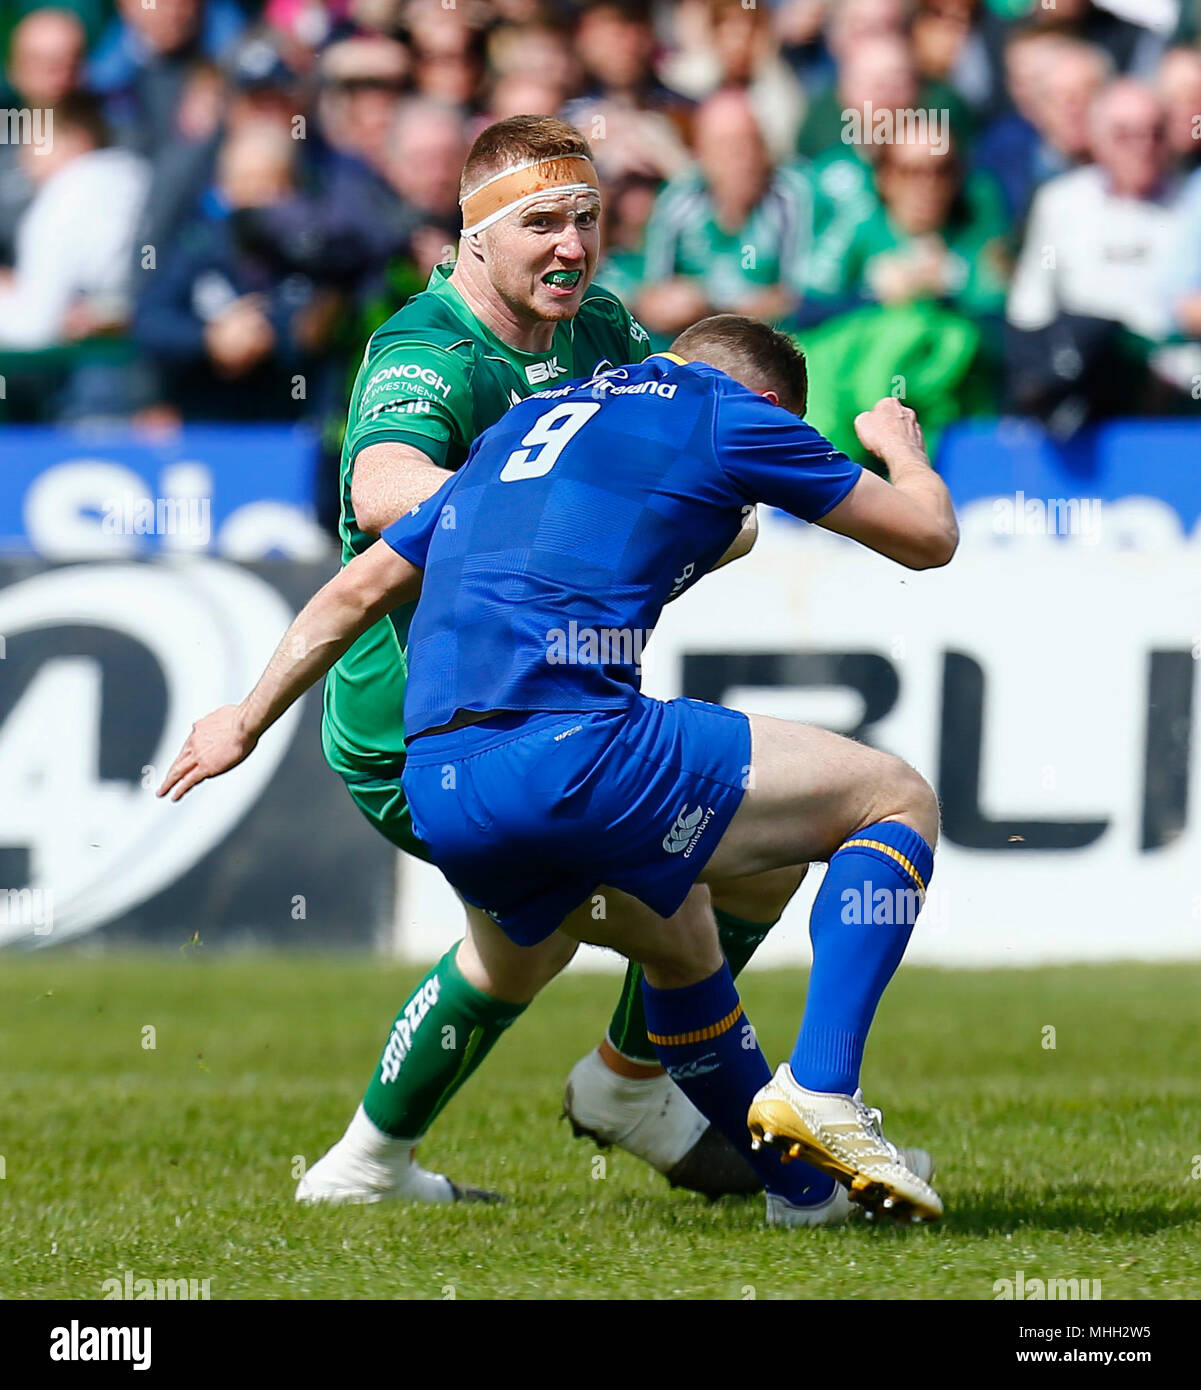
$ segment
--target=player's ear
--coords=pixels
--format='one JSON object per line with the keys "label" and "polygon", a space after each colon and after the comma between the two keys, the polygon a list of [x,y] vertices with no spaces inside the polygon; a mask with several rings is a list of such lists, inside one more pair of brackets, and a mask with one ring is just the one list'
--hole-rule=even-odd
{"label": "player's ear", "polygon": [[780,400],[778,393],[772,390],[766,390],[759,393],[773,404],[779,406]]}

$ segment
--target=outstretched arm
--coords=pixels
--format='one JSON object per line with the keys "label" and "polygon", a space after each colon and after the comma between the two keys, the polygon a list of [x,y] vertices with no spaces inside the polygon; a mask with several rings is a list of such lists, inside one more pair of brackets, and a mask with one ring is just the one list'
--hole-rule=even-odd
{"label": "outstretched arm", "polygon": [[861,443],[888,466],[891,484],[866,469],[846,497],[816,522],[824,528],[845,535],[911,569],[924,569],[947,564],[958,545],[958,528],[949,493],[942,481],[931,468],[915,413],[890,396],[856,418],[855,427]]}
{"label": "outstretched arm", "polygon": [[157,793],[161,797],[174,790],[173,801],[177,801],[197,784],[234,768],[252,752],[262,734],[347,651],[354,641],[398,604],[417,598],[424,573],[380,540],[344,568],[312,598],[292,623],[254,690],[240,705],[224,706],[197,722]]}

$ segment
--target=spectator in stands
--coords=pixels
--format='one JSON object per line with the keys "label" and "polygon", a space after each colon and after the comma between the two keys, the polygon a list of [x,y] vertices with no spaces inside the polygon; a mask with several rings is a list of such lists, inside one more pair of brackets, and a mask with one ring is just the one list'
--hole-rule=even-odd
{"label": "spectator in stands", "polygon": [[[329,244],[322,206],[300,194],[297,177],[298,143],[276,125],[260,122],[238,127],[226,136],[219,154],[217,183],[200,214],[147,283],[136,313],[135,332],[140,345],[162,370],[164,395],[188,419],[296,418],[318,398],[324,357],[342,301],[336,290],[339,248]],[[328,244],[332,267],[323,267],[318,247]]]}
{"label": "spectator in stands", "polygon": [[636,314],[655,334],[672,335],[697,319],[718,311],[739,312],[779,322],[791,318],[800,302],[812,232],[811,194],[806,180],[789,166],[773,165],[747,93],[730,88],[707,99],[698,112],[696,124],[697,167],[673,179],[658,197],[646,234],[646,287],[638,298]]}
{"label": "spectator in stands", "polygon": [[772,26],[783,58],[798,78],[806,92],[820,90],[833,80],[834,65],[825,40],[825,28],[834,0],[780,0],[771,10]]}
{"label": "spectator in stands", "polygon": [[[835,257],[839,257],[854,228],[872,212],[876,204],[871,167],[878,148],[871,140],[871,121],[861,119],[868,112],[888,112],[914,108],[917,98],[917,76],[908,47],[900,37],[888,34],[864,40],[842,59],[832,112],[838,120],[822,137],[823,143],[807,172],[815,191],[815,230],[819,236],[837,223]],[[816,108],[811,110],[810,120],[825,119]],[[847,113],[861,117],[857,126],[847,121]]]}
{"label": "spectator in stands", "polygon": [[1051,181],[1037,194],[1009,302],[1009,320],[1023,330],[1044,327],[1063,311],[1115,320],[1150,339],[1163,332],[1165,314],[1154,291],[1154,276],[1174,245],[1175,213],[1180,201],[1180,181],[1171,174],[1164,105],[1152,91],[1131,79],[1120,79],[1111,84],[1093,103],[1091,125],[1096,163]]}
{"label": "spectator in stands", "polygon": [[1045,159],[1052,164],[1057,156],[1063,167],[1061,172],[1094,159],[1094,134],[1090,120],[1095,100],[1111,77],[1112,67],[1103,50],[1086,43],[1065,41],[1054,53],[1052,62],[1043,76],[1043,99],[1035,108],[1047,150]]}
{"label": "spectator in stands", "polygon": [[6,106],[53,107],[69,95],[80,89],[85,45],[85,31],[79,18],[69,10],[49,7],[33,11],[18,22],[12,32],[4,83],[0,81],[0,99]]}
{"label": "spectator in stands", "polygon": [[1167,110],[1167,138],[1169,149],[1181,172],[1187,173],[1201,166],[1201,51],[1195,48],[1174,48],[1166,53],[1156,75],[1156,86]]}
{"label": "spectator in stands", "polygon": [[1150,72],[1157,62],[1164,40],[1142,25],[1121,17],[1091,0],[1055,0],[1052,4],[1032,4],[1029,10],[1029,22],[1061,35],[1078,39],[1100,47],[1109,57],[1116,71],[1120,73]]}
{"label": "spectator in stands", "polygon": [[648,5],[622,0],[594,0],[581,8],[575,29],[575,46],[584,70],[581,95],[568,102],[562,115],[586,134],[592,146],[599,173],[606,182],[637,174],[666,179],[679,172],[689,161],[688,140],[693,103],[658,80],[653,63],[656,41]]}
{"label": "spectator in stands", "polygon": [[1036,189],[1049,179],[1092,159],[1089,120],[1090,105],[1112,73],[1112,63],[1101,49],[1075,39],[1061,38],[1041,28],[1019,29],[1006,46],[1006,68],[1015,111],[998,119],[983,135],[976,150],[975,165],[991,174],[1003,190],[1009,212],[1016,222],[1024,218]]}
{"label": "spectator in stands", "polygon": [[129,313],[130,270],[134,231],[148,184],[145,163],[126,150],[107,148],[107,132],[97,100],[78,93],[63,99],[54,110],[53,139],[42,146],[23,144],[18,148],[24,171],[37,191],[16,228],[15,260],[11,271],[0,272],[0,347],[39,350],[121,326]]}
{"label": "spectator in stands", "polygon": [[874,172],[880,204],[857,228],[840,267],[841,277],[834,293],[812,295],[806,306],[811,311],[824,300],[827,314],[869,303],[896,305],[923,299],[937,300],[970,317],[1000,316],[1004,310],[1009,268],[1005,252],[1003,219],[976,217],[965,195],[961,163],[955,148],[919,133],[917,137],[881,145]]}
{"label": "spectator in stands", "polygon": [[437,0],[410,0],[404,14],[413,45],[413,71],[417,90],[421,95],[458,107],[467,115],[476,112],[482,103],[486,70],[486,34],[479,11],[468,12],[468,5],[446,8]]}
{"label": "spectator in stands", "polygon": [[1024,130],[1004,123],[987,131],[977,151],[977,166],[990,172],[1003,187],[1011,211],[1016,219],[1024,218],[1036,190],[1050,179],[1093,160],[1089,113],[1094,101],[1112,75],[1112,62],[1103,50],[1088,43],[1031,29],[1010,48],[1017,50],[1011,70],[1029,82],[1019,109],[1029,122]]}
{"label": "spectator in stands", "polygon": [[[426,98],[412,97],[400,105],[389,146],[388,176],[402,203],[397,244],[381,275],[368,281],[358,299],[357,312],[348,317],[338,334],[337,346],[349,368],[348,387],[352,384],[366,338],[412,296],[425,288],[434,266],[454,258],[460,229],[459,176],[470,146],[467,124],[457,110]],[[339,397],[325,428],[330,438],[340,442],[345,419],[345,401]],[[336,465],[336,449],[330,463]]]}
{"label": "spectator in stands", "polygon": [[404,239],[402,209],[388,178],[389,142],[407,83],[410,59],[405,46],[383,35],[361,35],[332,43],[320,56],[316,122],[312,122],[302,149],[313,185],[358,241],[366,241],[372,271],[378,272]]}
{"label": "spectator in stands", "polygon": [[579,84],[579,67],[566,30],[548,23],[534,23],[523,25],[500,25],[490,38],[488,53],[490,82],[487,110],[479,119],[479,127],[520,114],[555,115]]}
{"label": "spectator in stands", "polygon": [[908,0],[832,0],[826,8],[825,43],[831,62],[831,84],[845,64],[863,44],[878,38],[904,38],[909,7]]}
{"label": "spectator in stands", "polygon": [[[12,31],[5,90],[0,91],[0,105],[7,109],[45,110],[54,107],[79,88],[85,40],[84,28],[77,16],[67,10],[50,8],[36,10],[23,18]],[[0,265],[11,265],[14,257],[16,228],[37,188],[27,173],[17,142],[0,142]]]}
{"label": "spectator in stands", "polygon": [[[596,281],[614,292],[627,304],[635,304],[647,281],[645,266],[645,231],[654,207],[659,184],[653,177],[632,174],[606,184],[603,213],[602,238],[603,253],[596,275]],[[656,347],[668,345],[669,338],[658,341],[660,335],[656,335]]]}
{"label": "spectator in stands", "polygon": [[323,137],[339,151],[381,172],[386,159],[386,144],[409,73],[409,55],[404,45],[384,35],[360,35],[338,41],[324,50],[320,62],[321,87],[318,110]]}
{"label": "spectator in stands", "polygon": [[[908,113],[915,123],[919,111],[928,126],[950,140],[955,128],[948,107],[926,107],[917,102],[917,79],[911,55],[903,40],[888,34],[864,40],[844,57],[839,79],[840,127],[831,148],[811,163],[806,172],[814,192],[814,239],[806,282],[819,295],[818,304],[830,302],[842,293],[846,280],[844,261],[860,226],[873,216],[878,206],[872,166],[883,145],[877,134],[877,120],[882,114],[892,116],[892,132],[909,130]],[[965,179],[963,191],[974,223],[991,226],[1003,213],[1002,194],[990,176],[976,172]]]}
{"label": "spectator in stands", "polygon": [[917,69],[923,81],[945,83],[981,118],[988,119],[1001,112],[1007,105],[1002,59],[1002,23],[982,0],[918,0],[910,30]]}
{"label": "spectator in stands", "polygon": [[1175,249],[1165,268],[1165,288],[1175,329],[1183,336],[1201,342],[1201,169],[1191,175],[1181,196],[1179,235]]}
{"label": "spectator in stands", "polygon": [[106,114],[119,142],[140,153],[153,154],[170,142],[176,132],[178,108],[195,65],[205,60],[218,61],[235,42],[246,21],[235,0],[159,0],[147,7],[142,0],[118,0],[118,15],[102,36],[88,66],[88,86],[106,97]]}
{"label": "spectator in stands", "polygon": [[806,110],[805,93],[792,70],[780,54],[767,6],[743,6],[739,0],[710,0],[705,7],[703,41],[667,64],[668,80],[691,98],[700,99],[727,86],[746,90],[773,160],[786,159],[793,153],[798,132]]}
{"label": "spectator in stands", "polygon": [[559,112],[568,96],[567,90],[552,78],[521,72],[513,72],[499,77],[490,84],[486,109],[472,126],[476,132],[495,122],[519,115],[554,115]]}
{"label": "spectator in stands", "polygon": [[831,14],[830,43],[838,65],[836,84],[812,100],[798,138],[797,151],[815,161],[842,144],[847,110],[864,111],[864,101],[870,101],[872,111],[922,108],[947,112],[951,127],[962,140],[970,136],[973,124],[967,104],[943,81],[923,81],[916,67],[912,48],[898,22],[905,10],[893,0],[858,0],[845,11],[839,6]]}
{"label": "spectator in stands", "polygon": [[397,295],[397,308],[406,295],[424,287],[434,266],[453,258],[461,223],[459,204],[459,175],[470,147],[465,123],[457,110],[425,98],[411,98],[401,104],[393,123],[385,158],[385,173],[402,202],[404,257],[414,265],[415,277],[411,288]]}
{"label": "spectator in stands", "polygon": [[227,132],[250,122],[270,121],[292,135],[300,105],[297,76],[286,66],[273,42],[262,32],[248,34],[232,52],[224,68],[206,61],[193,67],[177,108],[175,133],[153,158],[151,185],[138,235],[138,244],[164,248],[170,247],[213,179],[218,150]]}
{"label": "spectator in stands", "polygon": [[[1028,409],[1053,408],[1068,400],[1068,419],[1078,423],[1101,409],[1117,411],[1135,404],[1130,391],[1142,391],[1146,374],[1136,369],[1153,345],[1171,332],[1171,306],[1163,292],[1164,269],[1174,252],[1180,231],[1181,181],[1171,170],[1164,105],[1154,91],[1131,79],[1119,79],[1106,88],[1093,104],[1090,117],[1095,162],[1049,182],[1036,194],[1008,303],[1008,318],[1012,328],[1010,359],[1017,402]],[[1146,341],[1142,351],[1118,330]]]}

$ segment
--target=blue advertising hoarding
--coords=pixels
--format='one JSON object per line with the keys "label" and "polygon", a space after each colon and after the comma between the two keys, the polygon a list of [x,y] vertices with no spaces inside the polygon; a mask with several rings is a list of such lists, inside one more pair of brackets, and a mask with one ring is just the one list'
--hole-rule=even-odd
{"label": "blue advertising hoarding", "polygon": [[53,427],[6,427],[0,430],[0,551],[37,554],[47,559],[140,558],[160,553],[191,552],[253,561],[270,556],[299,559],[316,558],[330,543],[317,526],[314,499],[318,490],[316,437],[309,428],[277,425],[195,426],[160,434],[120,430],[75,430]]}

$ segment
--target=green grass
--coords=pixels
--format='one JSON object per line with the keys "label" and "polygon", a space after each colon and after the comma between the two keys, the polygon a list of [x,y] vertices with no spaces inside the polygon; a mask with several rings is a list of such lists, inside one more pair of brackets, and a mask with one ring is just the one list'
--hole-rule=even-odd
{"label": "green grass", "polygon": [[[88,958],[62,953],[5,959],[0,979],[1,1296],[97,1298],[106,1277],[209,1278],[212,1298],[446,1298],[681,1298],[790,1298],[991,1299],[998,1278],[1100,1278],[1105,1298],[1198,1298],[1201,1289],[1201,1041],[1201,967],[1130,965],[981,973],[904,970],[883,1002],[863,1077],[868,1100],[884,1107],[887,1134],[934,1151],[947,1215],[936,1227],[783,1231],[763,1227],[761,1199],[706,1204],[616,1151],[595,1169],[596,1150],[558,1121],[562,1082],[572,1062],[597,1040],[617,992],[614,978],[582,975],[559,980],[516,1026],[444,1116],[422,1150],[425,1161],[457,1178],[505,1192],[506,1206],[299,1208],[292,1202],[294,1155],[313,1162],[342,1130],[415,971],[366,961],[204,956],[203,949],[168,958]],[[789,1048],[805,986],[800,971],[749,975],[743,995],[771,1060]],[[155,1027],[155,1048],[142,1047],[145,1026]],[[1047,1024],[1055,1028],[1055,1049],[1042,1046]]]}

